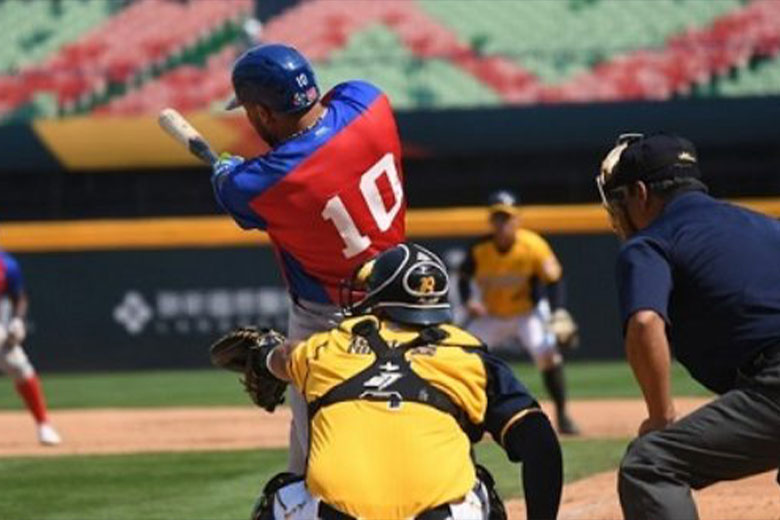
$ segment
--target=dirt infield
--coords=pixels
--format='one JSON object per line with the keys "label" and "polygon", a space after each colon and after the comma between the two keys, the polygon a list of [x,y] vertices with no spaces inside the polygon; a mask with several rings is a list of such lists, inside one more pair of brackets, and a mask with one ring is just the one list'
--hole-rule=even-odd
{"label": "dirt infield", "polygon": [[[283,408],[272,415],[248,406],[223,408],[102,409],[92,410],[61,410],[53,413],[53,419],[66,441],[61,447],[41,448],[35,441],[32,422],[27,414],[22,412],[0,412],[0,456],[27,455],[45,455],[216,450],[286,447],[288,442],[289,409]],[[589,400],[571,402],[571,412],[580,425],[586,438],[627,438],[632,436],[645,414],[644,404],[636,400]],[[676,403],[681,414],[687,413],[704,403],[704,399],[678,399]],[[549,404],[543,403],[544,407],[549,410]]]}
{"label": "dirt infield", "polygon": [[[695,494],[700,516],[704,520],[780,520],[780,488],[775,480],[776,473],[767,473],[750,478],[734,482],[720,483]],[[566,486],[564,492],[559,520],[621,520],[622,516],[617,496],[616,472],[610,471],[595,475]],[[525,520],[523,501],[512,501],[508,504],[511,520]]]}
{"label": "dirt infield", "polygon": [[[42,447],[37,444],[31,419],[23,412],[0,412],[0,456],[44,456],[51,455],[223,450],[286,447],[290,414],[288,408],[271,415],[248,406],[224,408],[105,409],[93,410],[61,410],[53,413],[53,419],[66,441],[59,447]],[[725,520],[780,520],[780,490],[773,474],[766,474],[742,481],[719,484],[697,494],[702,519]],[[571,412],[580,425],[585,438],[631,438],[645,415],[643,402],[636,400],[590,400],[571,403]],[[608,520],[621,518],[616,494],[615,472],[604,472],[565,486],[561,519],[589,519]],[[676,404],[681,416],[704,404],[705,399],[677,399]],[[512,501],[509,505],[512,519],[518,520],[524,518],[522,501]]]}
{"label": "dirt infield", "polygon": [[64,438],[64,443],[56,447],[42,447],[37,444],[33,424],[28,414],[21,412],[0,413],[0,456],[43,456],[52,455],[225,450],[280,447],[287,447],[290,412],[285,408],[272,415],[251,407],[226,407],[220,408],[102,409],[92,410],[65,410],[53,412],[51,417]]}

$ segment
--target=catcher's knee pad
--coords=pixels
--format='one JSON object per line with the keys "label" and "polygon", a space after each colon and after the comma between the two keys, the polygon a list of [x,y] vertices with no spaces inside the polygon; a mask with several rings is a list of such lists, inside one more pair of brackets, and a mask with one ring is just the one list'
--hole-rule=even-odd
{"label": "catcher's knee pad", "polygon": [[505,507],[495,487],[495,481],[490,472],[483,466],[479,464],[475,464],[476,476],[483,484],[487,493],[487,497],[489,506],[489,515],[488,520],[507,520],[507,515]]}
{"label": "catcher's knee pad", "polygon": [[35,371],[24,350],[20,345],[16,345],[9,347],[0,348],[0,369],[10,377],[15,380],[21,380],[26,379],[34,375]]}
{"label": "catcher's knee pad", "polygon": [[292,483],[303,480],[303,477],[289,472],[283,472],[272,477],[265,485],[260,495],[254,505],[251,516],[251,520],[274,520],[274,499],[277,492],[282,488]]}

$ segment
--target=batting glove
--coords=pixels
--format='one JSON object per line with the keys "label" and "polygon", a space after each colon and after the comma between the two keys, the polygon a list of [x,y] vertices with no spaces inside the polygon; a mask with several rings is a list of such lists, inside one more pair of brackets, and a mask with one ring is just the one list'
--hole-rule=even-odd
{"label": "batting glove", "polygon": [[217,178],[231,171],[244,162],[244,158],[224,152],[219,156],[219,160],[213,164],[213,175]]}
{"label": "batting glove", "polygon": [[26,329],[23,319],[16,317],[11,319],[8,326],[8,331],[7,331],[9,338],[18,344],[23,342],[26,337]]}

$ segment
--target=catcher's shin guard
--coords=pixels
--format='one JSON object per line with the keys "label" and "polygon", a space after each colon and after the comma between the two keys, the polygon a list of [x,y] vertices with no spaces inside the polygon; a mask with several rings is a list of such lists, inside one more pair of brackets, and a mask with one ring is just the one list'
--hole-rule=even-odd
{"label": "catcher's shin guard", "polygon": [[250,520],[274,520],[274,499],[278,490],[294,482],[303,480],[302,476],[287,472],[283,472],[272,477],[265,485],[261,494],[256,501],[253,507]]}
{"label": "catcher's shin guard", "polygon": [[495,487],[495,480],[487,469],[483,466],[479,464],[475,464],[476,476],[484,485],[488,495],[488,501],[490,510],[488,520],[507,520],[507,515],[505,507]]}

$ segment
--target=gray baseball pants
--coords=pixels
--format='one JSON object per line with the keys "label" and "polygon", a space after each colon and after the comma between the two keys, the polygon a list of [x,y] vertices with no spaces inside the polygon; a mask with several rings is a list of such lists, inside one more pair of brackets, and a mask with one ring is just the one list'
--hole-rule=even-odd
{"label": "gray baseball pants", "polygon": [[630,444],[620,466],[618,488],[624,518],[632,520],[697,520],[699,516],[690,489],[700,489],[720,481],[733,480],[780,468],[780,349],[770,354],[759,356],[749,369],[740,371],[735,388],[665,429],[653,432],[636,439]]}
{"label": "gray baseball pants", "polygon": [[[288,326],[288,338],[292,341],[302,341],[316,333],[326,331],[336,327],[342,318],[340,310],[337,306],[299,300],[291,302]],[[289,445],[288,471],[300,475],[304,475],[308,451],[308,412],[306,402],[300,392],[290,386],[288,394],[290,407],[293,415],[290,428]]]}

